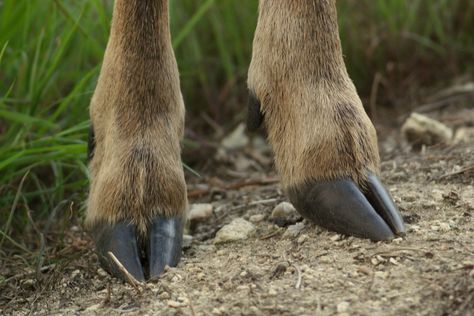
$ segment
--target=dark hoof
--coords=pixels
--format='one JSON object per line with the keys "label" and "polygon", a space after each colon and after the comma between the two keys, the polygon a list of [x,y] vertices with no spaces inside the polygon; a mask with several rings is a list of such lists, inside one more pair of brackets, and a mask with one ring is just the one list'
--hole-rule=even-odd
{"label": "dark hoof", "polygon": [[120,222],[113,225],[103,223],[96,225],[92,231],[92,236],[95,241],[98,255],[102,267],[111,274],[126,281],[126,277],[109,255],[110,251],[129,273],[138,281],[145,281],[145,276],[152,278],[158,277],[163,271],[166,265],[174,267],[178,264],[181,256],[181,249],[184,223],[182,217],[169,218],[161,217],[157,217],[150,222],[147,234],[141,243],[135,226],[127,221]]}
{"label": "dark hoof", "polygon": [[292,188],[288,192],[290,200],[302,215],[316,224],[339,233],[370,239],[375,241],[392,239],[397,235],[403,235],[405,230],[402,218],[388,193],[374,174],[368,176],[367,191],[364,195],[360,189],[352,180],[316,181],[305,185]]}
{"label": "dark hoof", "polygon": [[145,279],[141,261],[141,253],[137,239],[137,236],[135,226],[127,222],[120,222],[114,225],[105,224],[98,225],[93,229],[92,234],[95,241],[100,262],[103,268],[115,277],[125,279],[123,274],[115,263],[107,253],[111,252],[132,276],[139,281],[144,281]]}
{"label": "dark hoof", "polygon": [[161,274],[166,266],[175,267],[180,261],[182,250],[183,228],[184,224],[182,218],[171,218],[157,217],[151,223],[148,239],[148,255],[150,278],[156,278]]}

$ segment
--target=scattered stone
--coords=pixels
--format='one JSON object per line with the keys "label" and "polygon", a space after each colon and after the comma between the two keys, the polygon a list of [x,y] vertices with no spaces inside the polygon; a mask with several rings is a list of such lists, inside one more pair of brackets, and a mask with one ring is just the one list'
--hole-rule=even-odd
{"label": "scattered stone", "polygon": [[269,296],[276,296],[278,293],[274,287],[270,287],[269,291],[268,292]]}
{"label": "scattered stone", "polygon": [[249,221],[252,223],[258,223],[264,220],[265,219],[265,215],[261,214],[258,214],[250,216]]}
{"label": "scattered stone", "polygon": [[399,237],[394,239],[393,238],[392,243],[398,244],[401,244],[403,242],[403,238],[401,237]]}
{"label": "scattered stone", "polygon": [[455,144],[463,143],[467,143],[472,140],[474,139],[474,128],[472,127],[461,127],[456,131],[453,142]]}
{"label": "scattered stone", "polygon": [[399,262],[394,258],[390,258],[389,261],[391,264],[395,265],[399,265]]}
{"label": "scattered stone", "polygon": [[276,206],[273,210],[271,216],[272,219],[289,217],[297,212],[293,205],[290,203],[286,202],[282,202]]}
{"label": "scattered stone", "polygon": [[339,234],[337,234],[335,235],[331,237],[330,236],[330,240],[334,242],[341,240],[342,236]]}
{"label": "scattered stone", "polygon": [[377,271],[374,273],[375,277],[383,279],[387,279],[389,275],[389,273],[385,271]]}
{"label": "scattered stone", "polygon": [[340,313],[346,313],[348,310],[350,306],[350,303],[346,301],[342,301],[344,302],[340,302],[337,306],[337,312]]}
{"label": "scattered stone", "polygon": [[234,131],[222,140],[222,145],[225,149],[232,150],[239,149],[245,147],[249,142],[249,140],[245,133],[246,128],[245,124],[241,123]]}
{"label": "scattered stone", "polygon": [[218,231],[214,240],[214,244],[219,244],[229,242],[247,239],[255,230],[255,226],[249,222],[241,218],[238,218],[233,220],[230,224],[224,226]]}
{"label": "scattered stone", "polygon": [[282,202],[274,208],[270,217],[271,221],[280,227],[285,227],[289,225],[295,224],[297,221],[301,220],[301,216],[296,210],[292,204],[287,202]]}
{"label": "scattered stone", "polygon": [[183,236],[182,249],[187,249],[191,248],[193,240],[193,236],[189,235],[185,235]]}
{"label": "scattered stone", "polygon": [[107,277],[108,275],[108,273],[106,271],[99,267],[97,270],[97,274],[102,277]]}
{"label": "scattered stone", "polygon": [[367,275],[372,275],[372,270],[367,267],[363,266],[359,266],[361,267],[358,267],[357,271],[360,273]]}
{"label": "scattered stone", "polygon": [[305,226],[303,222],[299,222],[295,224],[288,227],[286,231],[284,232],[283,237],[284,238],[294,238],[298,237],[301,232],[304,228]]}
{"label": "scattered stone", "polygon": [[84,312],[96,313],[102,306],[102,304],[94,304],[90,306],[85,309]]}
{"label": "scattered stone", "polygon": [[416,147],[420,147],[423,145],[432,145],[440,143],[450,144],[453,137],[453,130],[442,123],[420,114],[416,113],[412,113],[402,127],[402,132],[407,141]]}
{"label": "scattered stone", "polygon": [[304,234],[300,236],[297,241],[298,244],[302,244],[308,239],[308,235],[306,234]]}
{"label": "scattered stone", "polygon": [[188,217],[190,221],[203,221],[211,217],[213,213],[213,205],[211,204],[192,204],[190,210],[189,215]]}
{"label": "scattered stone", "polygon": [[180,302],[172,300],[168,300],[167,303],[169,307],[173,308],[177,308],[184,307],[188,305],[186,302]]}
{"label": "scattered stone", "polygon": [[330,257],[326,255],[323,255],[325,256],[321,256],[319,259],[319,262],[322,263],[333,263],[333,259]]}

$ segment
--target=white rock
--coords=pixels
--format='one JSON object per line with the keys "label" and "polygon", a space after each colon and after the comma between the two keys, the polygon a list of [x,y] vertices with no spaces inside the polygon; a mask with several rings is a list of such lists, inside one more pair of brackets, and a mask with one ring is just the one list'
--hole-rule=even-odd
{"label": "white rock", "polygon": [[189,216],[188,216],[190,221],[202,221],[207,219],[211,217],[213,213],[213,205],[211,204],[192,204],[190,208]]}
{"label": "white rock", "polygon": [[224,226],[218,231],[214,240],[214,243],[217,244],[247,239],[255,230],[255,226],[249,222],[241,218],[238,218],[233,220],[230,224]]}
{"label": "white rock", "polygon": [[258,214],[250,216],[249,221],[253,223],[258,223],[264,220],[265,219],[265,215],[261,214]]}
{"label": "white rock", "polygon": [[337,306],[337,312],[340,313],[344,313],[348,311],[350,305],[349,302],[343,301],[344,302],[340,302]]}
{"label": "white rock", "polygon": [[189,235],[183,235],[182,247],[183,249],[187,249],[191,247],[192,245],[193,240],[193,236]]}
{"label": "white rock", "polygon": [[402,132],[407,141],[417,146],[426,145],[433,145],[439,143],[444,143],[448,144],[452,141],[453,135],[453,130],[440,122],[423,115],[413,112],[403,125],[402,128]]}
{"label": "white rock", "polygon": [[305,226],[303,222],[299,222],[295,224],[288,227],[286,231],[284,232],[283,237],[284,238],[294,238],[298,237],[298,236],[304,228]]}
{"label": "white rock", "polygon": [[285,218],[297,213],[296,209],[294,207],[291,203],[285,202],[283,202],[279,204],[273,209],[271,216],[272,219],[281,218]]}
{"label": "white rock", "polygon": [[243,124],[238,125],[236,129],[230,134],[222,140],[222,146],[226,149],[232,150],[235,149],[239,149],[244,147],[249,143],[249,139],[248,138],[245,134],[245,124],[241,123]]}

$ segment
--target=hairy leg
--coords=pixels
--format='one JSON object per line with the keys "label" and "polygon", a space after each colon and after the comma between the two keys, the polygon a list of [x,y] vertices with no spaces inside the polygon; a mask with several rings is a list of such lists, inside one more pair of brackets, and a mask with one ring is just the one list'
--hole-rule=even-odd
{"label": "hairy leg", "polygon": [[394,234],[404,233],[403,222],[389,195],[378,180],[379,162],[376,132],[362,105],[355,88],[347,73],[342,54],[338,30],[335,0],[299,0],[278,2],[270,0],[260,0],[258,25],[255,34],[253,52],[248,81],[251,96],[249,106],[249,126],[254,128],[263,122],[267,130],[270,142],[274,150],[276,166],[281,176],[283,185],[296,208],[306,217],[323,226],[347,234],[379,240],[393,238]]}
{"label": "hairy leg", "polygon": [[86,222],[96,242],[99,256],[104,267],[114,274],[119,276],[119,272],[107,256],[112,251],[131,273],[141,280],[148,274],[152,277],[159,275],[166,264],[175,265],[179,259],[181,248],[182,229],[187,207],[186,189],[180,155],[180,140],[183,134],[184,122],[184,104],[181,96],[178,70],[171,44],[168,16],[168,0],[115,0],[111,32],[96,90],[92,99],[90,110],[92,129],[90,144],[90,165],[91,181]]}

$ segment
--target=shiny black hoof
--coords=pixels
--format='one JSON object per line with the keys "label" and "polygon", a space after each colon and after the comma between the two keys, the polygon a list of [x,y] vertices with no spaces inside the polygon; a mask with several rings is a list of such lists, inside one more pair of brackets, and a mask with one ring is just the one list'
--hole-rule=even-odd
{"label": "shiny black hoof", "polygon": [[301,215],[318,225],[339,233],[370,239],[376,241],[393,239],[397,235],[403,235],[405,231],[403,220],[398,210],[389,194],[375,175],[369,174],[366,191],[362,191],[352,180],[346,179],[330,181],[316,181],[289,189],[288,192],[290,200]]}
{"label": "shiny black hoof", "polygon": [[[148,227],[147,234],[141,238],[140,237],[135,226],[128,221],[123,221],[113,225],[101,223],[96,225],[92,230],[92,236],[95,242],[101,266],[112,275],[123,280],[128,281],[124,273],[123,268],[138,281],[144,281],[149,278],[157,278],[164,270],[166,266],[176,267],[179,262],[181,257],[184,222],[181,217],[165,218],[167,217],[155,217],[150,223]],[[110,251],[119,263],[117,263],[109,254]],[[123,266],[122,271],[119,267],[119,264]]]}
{"label": "shiny black hoof", "polygon": [[102,267],[112,275],[118,278],[125,279],[123,274],[115,262],[111,258],[108,253],[111,252],[124,267],[137,281],[145,281],[144,272],[142,266],[141,253],[137,237],[135,226],[128,222],[124,221],[113,225],[107,224],[103,224],[97,225],[92,231],[92,236],[95,241],[100,263]]}
{"label": "shiny black hoof", "polygon": [[156,278],[163,272],[166,266],[175,267],[179,262],[181,257],[182,249],[183,232],[184,224],[182,218],[172,218],[156,217],[151,223],[148,236],[148,244],[147,253],[149,265],[149,274],[150,278]]}

